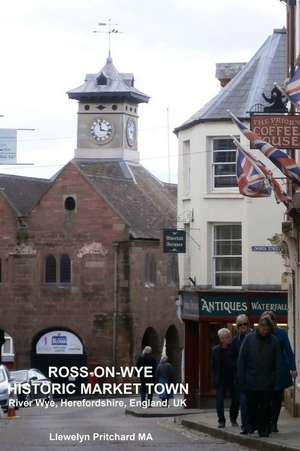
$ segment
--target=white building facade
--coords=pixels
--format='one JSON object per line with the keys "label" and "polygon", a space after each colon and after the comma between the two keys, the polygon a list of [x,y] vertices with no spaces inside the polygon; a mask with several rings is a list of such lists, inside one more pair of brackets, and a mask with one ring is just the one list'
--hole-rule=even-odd
{"label": "white building facade", "polygon": [[248,149],[249,143],[232,123],[228,114],[229,109],[248,124],[251,111],[261,110],[269,105],[262,96],[262,92],[269,98],[275,81],[279,83],[285,78],[286,38],[285,30],[275,30],[248,64],[217,64],[217,75],[223,87],[216,97],[176,130],[179,143],[178,218],[178,228],[184,228],[187,236],[186,253],[179,256],[180,288],[182,303],[182,315],[185,322],[186,337],[185,376],[191,387],[189,406],[205,406],[213,392],[210,373],[210,350],[217,340],[217,330],[221,327],[233,328],[238,313],[247,313],[254,324],[265,309],[276,310],[280,322],[287,323],[287,292],[282,289],[283,263],[279,249],[271,239],[281,232],[281,225],[285,209],[272,198],[247,198],[239,194],[236,177],[236,152],[232,137],[236,137]]}

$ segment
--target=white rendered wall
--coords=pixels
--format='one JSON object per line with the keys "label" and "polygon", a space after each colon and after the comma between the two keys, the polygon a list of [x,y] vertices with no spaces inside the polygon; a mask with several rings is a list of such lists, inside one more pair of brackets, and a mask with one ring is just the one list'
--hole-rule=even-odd
{"label": "white rendered wall", "polygon": [[[210,161],[211,157],[210,144],[211,137],[228,137],[232,135],[239,135],[237,128],[229,121],[200,123],[186,130],[181,131],[178,136],[179,142],[178,217],[178,226],[183,228],[185,218],[191,218],[193,213],[193,220],[190,224],[190,276],[196,279],[197,286],[203,287],[212,286],[212,251],[211,224],[218,222],[238,222],[242,224],[242,273],[242,284],[251,288],[266,288],[281,285],[281,275],[283,271],[282,259],[279,253],[271,252],[252,252],[251,245],[271,245],[268,239],[276,233],[281,233],[281,224],[283,217],[284,209],[281,205],[277,205],[273,197],[265,199],[253,199],[242,197],[235,188],[230,192],[222,191],[212,192],[210,184],[211,180]],[[182,152],[184,140],[190,140],[191,166],[191,187],[189,195],[183,193],[183,161]],[[182,254],[179,258],[180,282],[181,288],[190,285],[184,276],[184,261],[187,257]],[[241,143],[248,147],[248,141],[241,136]],[[261,159],[265,161],[261,154],[255,151]]]}

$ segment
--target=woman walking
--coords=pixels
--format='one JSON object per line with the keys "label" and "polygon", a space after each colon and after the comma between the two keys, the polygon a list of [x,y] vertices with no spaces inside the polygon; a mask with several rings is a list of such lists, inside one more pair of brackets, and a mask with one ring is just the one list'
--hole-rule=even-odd
{"label": "woman walking", "polygon": [[270,318],[274,325],[274,334],[278,340],[280,345],[281,353],[280,380],[278,385],[273,393],[271,403],[272,409],[271,428],[271,432],[278,432],[278,421],[280,414],[285,389],[293,385],[294,381],[297,377],[297,372],[295,358],[291,346],[287,332],[277,326],[277,321],[275,313],[271,311],[266,311],[262,316]]}

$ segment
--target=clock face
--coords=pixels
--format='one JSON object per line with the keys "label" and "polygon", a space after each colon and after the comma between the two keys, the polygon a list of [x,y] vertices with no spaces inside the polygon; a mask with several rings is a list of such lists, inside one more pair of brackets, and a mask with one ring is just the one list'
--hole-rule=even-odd
{"label": "clock face", "polygon": [[95,139],[98,144],[104,144],[110,141],[112,137],[113,129],[112,124],[106,120],[104,119],[98,119],[93,122],[91,127],[90,129],[92,137]]}
{"label": "clock face", "polygon": [[126,133],[128,145],[131,147],[135,144],[136,140],[136,124],[134,119],[130,118],[127,121]]}

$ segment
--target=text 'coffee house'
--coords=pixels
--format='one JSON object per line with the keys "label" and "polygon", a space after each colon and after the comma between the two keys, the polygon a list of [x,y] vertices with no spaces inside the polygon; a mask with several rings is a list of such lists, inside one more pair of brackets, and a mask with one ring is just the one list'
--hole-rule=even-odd
{"label": "text 'coffee house'", "polygon": [[256,114],[251,116],[251,129],[265,140],[269,142],[273,145],[285,149],[300,149],[300,116],[296,115],[272,115]]}

